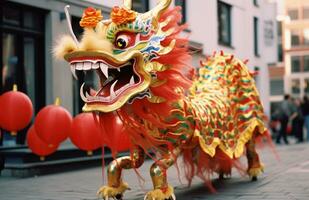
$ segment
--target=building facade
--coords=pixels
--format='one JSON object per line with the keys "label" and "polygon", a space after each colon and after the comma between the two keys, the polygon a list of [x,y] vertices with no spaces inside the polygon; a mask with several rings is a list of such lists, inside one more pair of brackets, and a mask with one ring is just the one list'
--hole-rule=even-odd
{"label": "building facade", "polygon": [[285,0],[280,2],[283,8],[279,17],[281,28],[279,37],[281,38],[282,48],[282,54],[281,58],[282,62],[273,67],[270,68],[271,78],[271,94],[272,110],[275,110],[278,103],[283,99],[283,94],[290,94],[295,98],[302,98],[306,95],[309,95],[309,0]]}
{"label": "building facade", "polygon": [[[27,93],[34,104],[36,112],[46,105],[53,103],[56,97],[60,97],[62,105],[75,115],[81,111],[82,103],[79,96],[79,86],[89,77],[85,77],[78,81],[73,80],[70,69],[67,63],[54,59],[52,55],[52,48],[62,34],[68,34],[68,28],[63,9],[65,5],[69,4],[72,17],[73,30],[78,37],[82,34],[82,30],[79,26],[79,20],[84,9],[89,6],[101,9],[105,18],[109,18],[111,6],[122,4],[122,0],[105,1],[97,0],[6,0],[1,2],[1,15],[0,32],[1,36],[0,51],[1,55],[0,78],[0,93],[11,90],[13,84],[17,83],[21,91]],[[180,0],[174,0],[173,5],[178,5],[183,7],[182,13],[184,17],[182,23],[188,23],[189,27],[182,33],[189,36],[191,47],[195,52],[194,56],[194,63],[198,67],[198,60],[219,50],[230,53],[243,60],[249,59],[248,67],[252,70],[260,71],[256,81],[267,114],[269,114],[269,95],[268,64],[276,62],[277,56],[276,11],[276,5],[266,0],[198,0],[191,1]],[[146,11],[156,5],[157,0],[133,0],[134,9],[140,12]],[[25,134],[18,134],[20,138],[17,143],[24,143]]]}

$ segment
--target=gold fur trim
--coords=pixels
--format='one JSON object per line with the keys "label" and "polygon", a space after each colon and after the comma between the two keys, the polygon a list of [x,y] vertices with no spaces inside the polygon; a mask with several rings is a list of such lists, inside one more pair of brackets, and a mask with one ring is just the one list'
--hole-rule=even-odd
{"label": "gold fur trim", "polygon": [[256,167],[248,169],[248,170],[247,172],[250,177],[254,177],[254,176],[256,177],[264,172],[264,165],[262,164],[261,163],[260,167]]}
{"label": "gold fur trim", "polygon": [[156,189],[151,191],[146,194],[146,198],[144,199],[149,200],[163,200],[168,199],[173,196],[174,196],[174,191],[173,187],[169,186],[168,187],[166,191],[167,192],[164,192],[160,189]]}
{"label": "gold fur trim", "polygon": [[77,49],[76,43],[74,41],[71,36],[66,35],[62,37],[61,37],[59,41],[59,43],[58,41],[53,49],[53,55],[58,59],[63,59],[65,54],[76,51]]}
{"label": "gold fur trim", "polygon": [[97,195],[98,196],[102,198],[109,197],[115,197],[116,195],[123,194],[128,188],[129,190],[128,184],[124,182],[121,182],[120,186],[116,188],[108,186],[103,186],[98,190]]}

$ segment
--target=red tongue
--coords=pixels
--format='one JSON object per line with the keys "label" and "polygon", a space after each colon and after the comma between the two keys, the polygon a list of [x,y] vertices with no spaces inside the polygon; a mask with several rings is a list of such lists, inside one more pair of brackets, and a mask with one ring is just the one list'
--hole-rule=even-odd
{"label": "red tongue", "polygon": [[91,96],[95,96],[97,92],[98,91],[96,91],[91,88],[90,90],[90,94]]}

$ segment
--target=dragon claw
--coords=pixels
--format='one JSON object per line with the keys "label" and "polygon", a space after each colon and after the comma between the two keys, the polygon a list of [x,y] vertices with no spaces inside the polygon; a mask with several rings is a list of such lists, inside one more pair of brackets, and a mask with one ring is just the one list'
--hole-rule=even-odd
{"label": "dragon claw", "polygon": [[166,192],[164,192],[160,189],[155,189],[151,191],[150,191],[145,195],[144,200],[176,200],[176,198],[172,187],[170,186],[168,186],[168,188]]}
{"label": "dragon claw", "polygon": [[115,200],[122,200],[123,194],[128,188],[128,186],[127,184],[122,182],[117,188],[109,186],[104,186],[99,189],[97,193],[97,196],[101,197],[102,199],[107,200],[110,198],[113,198]]}

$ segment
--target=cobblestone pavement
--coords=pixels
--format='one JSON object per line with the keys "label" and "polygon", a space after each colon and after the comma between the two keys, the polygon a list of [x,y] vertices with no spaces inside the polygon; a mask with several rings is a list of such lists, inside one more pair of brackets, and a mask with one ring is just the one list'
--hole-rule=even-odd
{"label": "cobblestone pavement", "polygon": [[[194,180],[192,187],[188,188],[185,184],[184,178],[180,178],[184,183],[180,184],[176,169],[172,168],[168,171],[170,184],[175,186],[177,200],[186,200],[190,199],[199,200],[203,199],[212,200],[257,200],[261,199],[266,200],[280,199],[299,200],[309,200],[309,144],[292,144],[288,146],[277,146],[277,151],[280,157],[279,162],[275,157],[271,150],[266,148],[260,152],[261,158],[265,165],[265,173],[261,176],[257,182],[251,182],[248,177],[242,177],[237,172],[233,172],[232,178],[220,182],[217,177],[213,177],[213,183],[218,193],[212,194],[207,190],[199,179]],[[4,177],[0,177],[0,200],[19,200],[17,199],[29,200],[94,200],[98,198],[94,195],[102,183],[101,167],[88,169],[37,177],[20,179]],[[151,189],[151,184],[148,171],[152,161],[148,160],[139,171],[145,179],[145,183],[142,188],[139,183],[135,172],[131,170],[124,173],[125,181],[129,182],[132,189],[126,193],[125,199],[132,200],[142,199],[145,192]]]}

